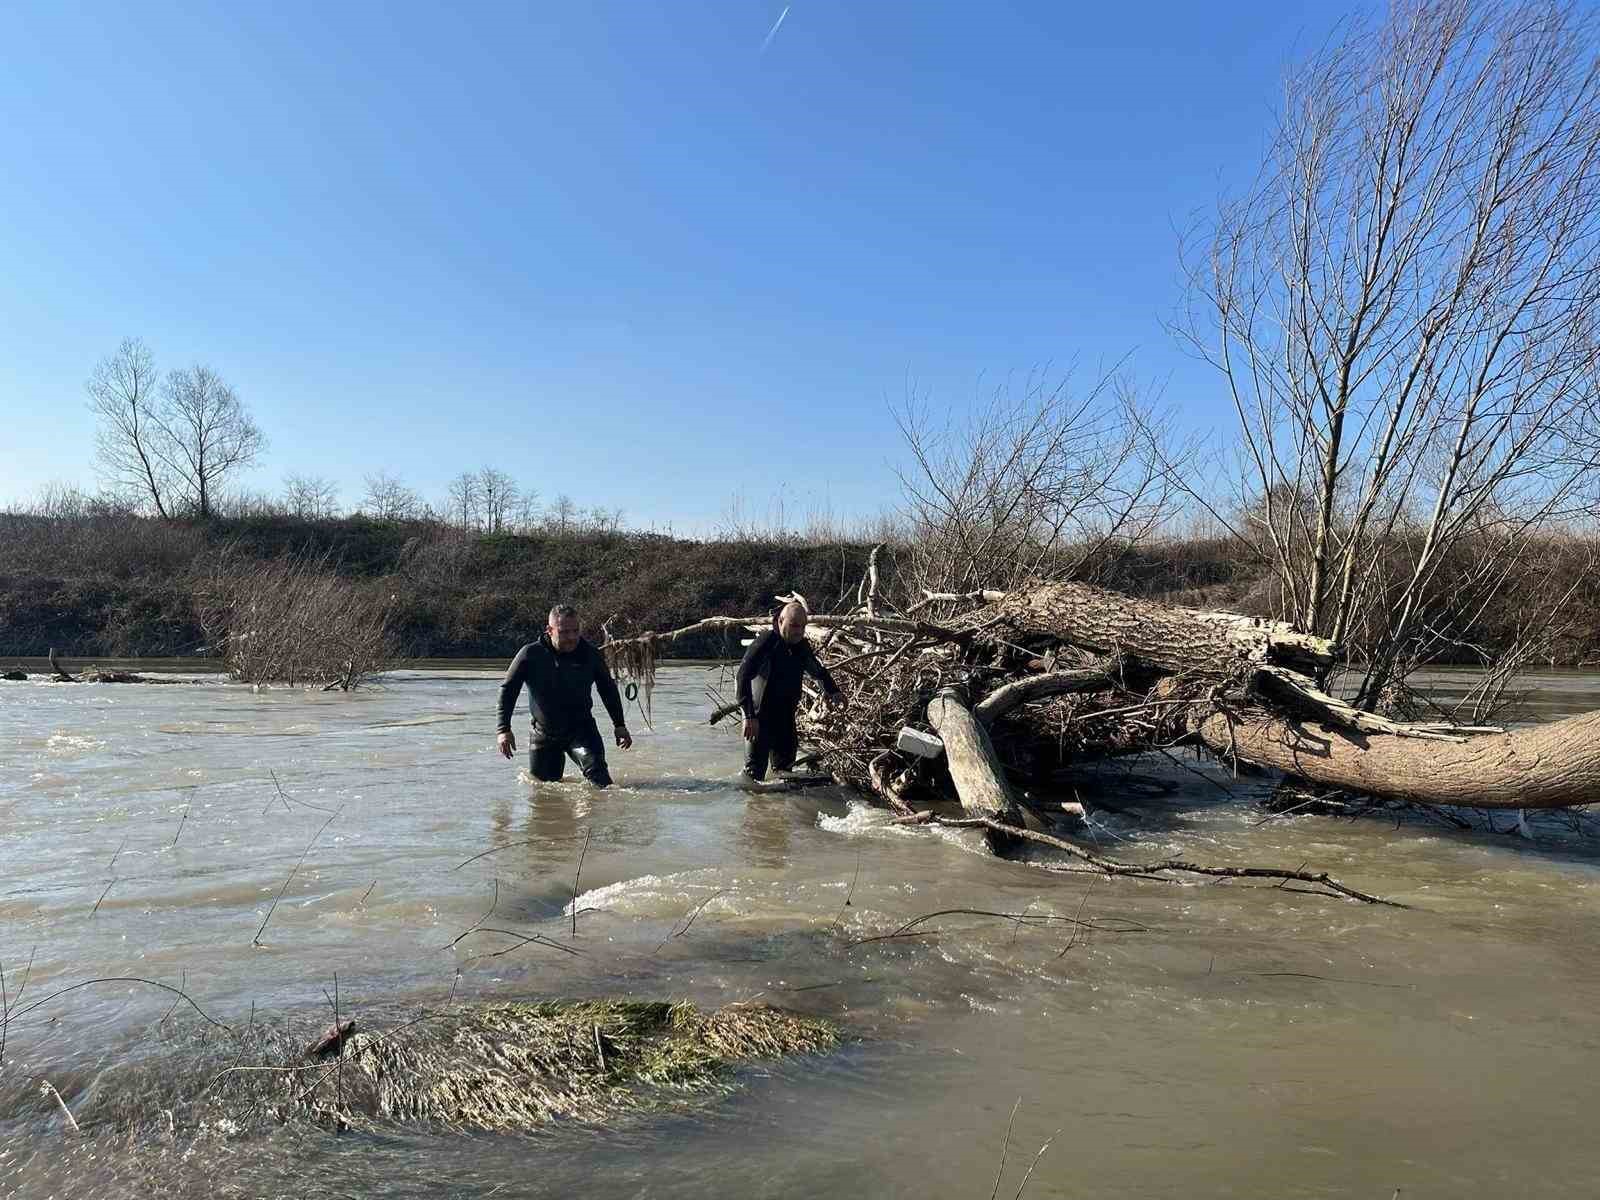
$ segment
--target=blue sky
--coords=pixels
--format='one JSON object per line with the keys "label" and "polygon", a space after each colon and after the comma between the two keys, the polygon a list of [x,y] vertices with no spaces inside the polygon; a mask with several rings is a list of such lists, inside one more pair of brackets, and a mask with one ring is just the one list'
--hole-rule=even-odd
{"label": "blue sky", "polygon": [[231,381],[271,441],[245,486],[274,493],[287,472],[331,476],[355,502],[363,474],[385,468],[431,498],[459,471],[493,464],[544,495],[623,509],[630,524],[707,531],[741,494],[747,511],[826,509],[845,517],[894,503],[900,446],[888,408],[913,388],[937,406],[959,406],[1007,375],[1079,361],[1081,375],[1124,356],[1198,430],[1226,421],[1218,380],[1174,346],[1161,325],[1180,299],[1175,230],[1256,169],[1284,64],[1327,32],[1345,9],[1317,4],[968,4],[796,0],[765,51],[761,44],[784,5],[760,0],[587,3],[557,4],[5,5],[0,23],[0,502],[24,498],[50,479],[93,484],[92,426],[82,383],[123,336],[143,337],[163,370],[205,361]]}

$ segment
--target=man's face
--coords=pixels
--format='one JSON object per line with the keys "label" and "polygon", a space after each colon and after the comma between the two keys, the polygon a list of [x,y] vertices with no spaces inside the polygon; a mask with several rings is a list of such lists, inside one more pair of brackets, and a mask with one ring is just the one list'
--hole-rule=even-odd
{"label": "man's face", "polygon": [[789,605],[781,611],[778,622],[778,632],[785,642],[794,645],[803,640],[807,621],[805,610],[796,605]]}
{"label": "man's face", "polygon": [[550,640],[556,650],[563,653],[571,652],[577,645],[580,634],[580,619],[574,615],[551,619],[547,627]]}

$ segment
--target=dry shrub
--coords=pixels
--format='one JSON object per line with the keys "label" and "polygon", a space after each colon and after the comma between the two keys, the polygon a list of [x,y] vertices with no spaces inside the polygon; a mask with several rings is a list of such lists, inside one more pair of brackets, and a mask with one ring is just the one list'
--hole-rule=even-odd
{"label": "dry shrub", "polygon": [[208,640],[224,659],[230,674],[242,682],[321,686],[349,691],[389,667],[398,655],[390,624],[395,597],[380,581],[357,582],[339,576],[326,556],[291,555],[264,561],[249,561],[225,552],[212,561],[195,584],[195,605]]}

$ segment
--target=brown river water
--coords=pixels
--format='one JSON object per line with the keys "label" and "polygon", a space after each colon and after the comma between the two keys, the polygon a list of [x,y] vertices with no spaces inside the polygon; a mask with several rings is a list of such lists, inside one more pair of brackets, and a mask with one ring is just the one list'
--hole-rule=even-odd
{"label": "brown river water", "polygon": [[[1267,815],[1257,804],[1271,781],[1233,778],[1191,758],[1136,765],[1179,786],[1165,797],[1113,775],[1085,795],[1104,854],[1321,870],[1409,907],[1384,909],[1269,883],[1112,881],[982,857],[962,835],[901,828],[835,789],[750,798],[728,782],[740,759],[735,727],[705,725],[715,668],[665,667],[632,752],[611,752],[619,786],[600,794],[579,781],[538,788],[492,746],[497,670],[459,665],[401,673],[353,696],[253,689],[210,679],[173,687],[0,682],[0,963],[13,1011],[0,1064],[0,1196],[621,1197],[846,1195],[980,1198],[1016,1194],[1042,1145],[1025,1197],[1592,1197],[1600,1194],[1600,1147],[1591,1113],[1600,1077],[1600,823],[1540,816],[1521,834],[1454,830],[1437,821]],[[424,1007],[500,998],[687,997],[706,1007],[754,997],[839,1021],[850,1037],[843,1050],[742,1070],[735,1090],[665,1114],[509,1137],[400,1125],[343,1134],[295,1123],[262,1131],[163,1116],[184,1102],[186,1035],[204,1025],[169,994],[136,982],[80,983],[129,976],[180,986],[215,1019],[320,1030],[336,974],[342,1009],[379,1030]],[[1101,927],[1084,934],[965,915],[923,924],[930,936],[850,945],[926,913],[955,908],[1078,917]],[[1600,706],[1600,676],[1554,673],[1531,680],[1537,720]],[[492,908],[492,927],[558,937],[583,953],[559,954],[484,933],[449,946]],[[585,839],[575,937],[571,933],[574,875]],[[1438,673],[1442,693],[1465,686],[1466,673]],[[84,1128],[72,1134],[46,1080]]]}

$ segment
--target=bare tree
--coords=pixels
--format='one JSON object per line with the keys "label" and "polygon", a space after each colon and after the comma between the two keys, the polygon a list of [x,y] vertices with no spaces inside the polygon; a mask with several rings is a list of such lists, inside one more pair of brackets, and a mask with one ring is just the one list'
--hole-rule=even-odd
{"label": "bare tree", "polygon": [[210,517],[222,487],[236,472],[254,463],[266,440],[231,387],[210,366],[198,365],[168,374],[156,423],[159,434],[155,442],[156,454],[171,481],[172,493],[186,510],[203,519]]}
{"label": "bare tree", "polygon": [[1012,588],[1026,581],[1083,579],[1112,555],[1148,536],[1170,512],[1175,489],[1170,481],[1186,451],[1158,452],[1156,416],[1125,377],[1108,372],[1080,395],[1064,380],[1029,377],[1019,391],[1003,386],[962,421],[934,422],[925,405],[910,401],[895,415],[911,455],[911,465],[902,471],[913,585],[933,593],[967,593],[980,588]]}
{"label": "bare tree", "polygon": [[[1568,508],[1595,455],[1580,433],[1600,396],[1600,84],[1593,15],[1559,3],[1480,3],[1475,0],[1402,0],[1377,29],[1357,23],[1287,79],[1283,108],[1263,170],[1247,194],[1224,203],[1184,254],[1191,299],[1176,329],[1226,379],[1243,442],[1239,483],[1257,523],[1240,533],[1275,566],[1284,615],[1307,631],[1349,642],[1368,663],[1358,702],[1369,709],[1441,640],[1466,638],[1477,615],[1512,576],[1530,538]],[[1475,569],[1444,586],[1443,565],[1469,548]]]}
{"label": "bare tree", "polygon": [[518,498],[518,488],[509,475],[487,465],[478,472],[478,490],[485,528],[492,533],[502,533],[513,514]]}
{"label": "bare tree", "polygon": [[515,520],[517,528],[524,533],[534,530],[539,522],[541,510],[539,490],[532,488],[524,487],[519,489],[515,510]]}
{"label": "bare tree", "polygon": [[152,505],[160,517],[169,517],[168,498],[170,483],[158,446],[163,435],[159,419],[156,372],[152,355],[141,340],[124,338],[116,353],[98,362],[86,386],[92,411],[101,419],[97,433],[97,459],[102,477],[113,489],[131,494]]}
{"label": "bare tree", "polygon": [[289,511],[298,518],[311,520],[331,518],[337,514],[338,487],[335,482],[321,476],[306,476],[291,474],[284,478],[284,502]]}
{"label": "bare tree", "polygon": [[478,524],[480,509],[480,492],[478,476],[471,472],[462,472],[451,481],[448,489],[450,518],[462,528],[470,530]]}
{"label": "bare tree", "polygon": [[590,507],[587,520],[588,528],[594,532],[607,535],[613,535],[620,529],[624,514],[620,507],[607,508],[601,504]]}
{"label": "bare tree", "polygon": [[375,473],[364,476],[366,491],[362,501],[362,509],[368,515],[379,520],[399,520],[408,519],[416,515],[420,505],[418,494],[386,470],[381,470]]}
{"label": "bare tree", "polygon": [[547,528],[562,534],[569,532],[575,525],[579,512],[578,507],[570,496],[563,493],[557,496],[546,511],[545,520]]}

